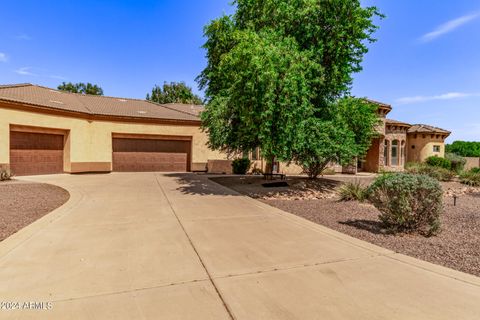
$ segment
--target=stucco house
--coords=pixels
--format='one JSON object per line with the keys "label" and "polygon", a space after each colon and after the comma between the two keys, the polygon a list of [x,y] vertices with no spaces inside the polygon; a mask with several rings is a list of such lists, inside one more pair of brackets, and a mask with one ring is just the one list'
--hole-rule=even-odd
{"label": "stucco house", "polygon": [[[0,85],[0,167],[9,168],[17,175],[126,171],[174,171],[178,172],[203,171],[208,167],[210,172],[229,172],[231,167],[226,155],[208,148],[206,134],[201,131],[199,114],[203,110],[202,106],[175,104],[158,104],[143,100],[69,93],[31,84]],[[444,156],[444,141],[450,132],[426,125],[411,125],[384,118],[391,110],[391,106],[377,102],[383,122],[379,129],[379,138],[375,138],[365,160],[359,161],[359,170],[376,172],[380,170],[402,170],[406,161],[421,161],[431,155]],[[276,171],[290,174],[301,174],[299,166],[279,163],[275,165]],[[257,150],[247,155],[254,161],[255,166],[265,171],[266,164]],[[341,167],[336,166],[337,171],[342,171]]]}
{"label": "stucco house", "polygon": [[[361,171],[366,172],[395,171],[404,171],[406,162],[421,162],[431,156],[445,157],[445,140],[452,132],[428,125],[422,124],[411,124],[387,118],[387,116],[392,110],[391,105],[376,101],[370,100],[366,100],[377,105],[378,105],[378,113],[381,119],[381,123],[377,129],[378,137],[372,140],[372,144],[365,157],[353,165],[344,167],[334,164],[329,167],[339,173],[341,172],[353,174]],[[288,164],[277,163],[275,167],[280,172],[288,174],[301,174],[301,168],[293,164],[287,165]],[[260,157],[259,150],[256,150],[248,155],[255,167],[265,170],[266,166],[266,161]]]}
{"label": "stucco house", "polygon": [[445,157],[445,140],[452,132],[428,125],[422,124],[411,124],[387,118],[392,109],[391,105],[386,104],[376,101],[368,100],[379,106],[379,114],[382,120],[382,125],[378,128],[379,137],[374,139],[371,146],[364,159],[358,161],[358,170],[368,172],[391,171],[403,171],[407,162],[421,162],[431,156]]}

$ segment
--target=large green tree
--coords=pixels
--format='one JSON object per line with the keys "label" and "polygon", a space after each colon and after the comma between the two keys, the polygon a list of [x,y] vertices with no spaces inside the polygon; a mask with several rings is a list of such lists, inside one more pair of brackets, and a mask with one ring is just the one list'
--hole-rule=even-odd
{"label": "large green tree", "polygon": [[187,86],[184,82],[171,82],[169,83],[165,82],[162,87],[156,85],[152,90],[150,94],[147,94],[146,99],[154,102],[162,104],[171,103],[183,103],[188,104],[201,105],[203,102],[201,98],[193,93],[191,88]]}
{"label": "large green tree", "polygon": [[378,135],[377,127],[381,123],[377,115],[378,106],[363,99],[348,97],[344,97],[336,101],[331,107],[334,111],[334,116],[327,120],[313,117],[300,122],[300,129],[294,147],[294,153],[293,160],[302,167],[304,171],[309,177],[314,178],[318,176],[330,163],[338,163],[344,165],[350,164],[358,157],[362,157],[370,147],[372,139]]}
{"label": "large green tree", "polygon": [[[367,149],[353,146],[353,141],[357,141],[358,128],[348,125],[348,118],[340,98],[347,96],[352,83],[352,73],[361,71],[360,64],[367,49],[367,43],[374,41],[372,35],[376,28],[372,19],[379,14],[375,7],[362,7],[359,0],[235,0],[236,14],[229,16],[224,15],[205,26],[207,66],[197,79],[201,88],[205,89],[207,106],[202,115],[204,129],[209,135],[210,147],[233,154],[260,147],[263,155],[272,161],[276,158],[283,161],[295,161],[303,166],[308,163],[312,166],[322,166],[310,160],[321,154],[332,154],[340,160],[360,156]],[[357,99],[348,99],[348,106],[359,105],[358,112],[366,112],[369,119],[375,119],[373,108],[367,108]],[[361,128],[368,130],[361,135],[370,136],[374,130],[374,124]],[[332,147],[326,152],[322,148],[327,145]],[[324,142],[307,144],[307,140]]]}
{"label": "large green tree", "polygon": [[58,86],[58,90],[75,93],[94,95],[103,95],[103,89],[99,86],[94,84],[88,83],[79,83],[63,82],[62,84]]}
{"label": "large green tree", "polygon": [[480,142],[468,141],[455,141],[451,144],[446,145],[446,152],[451,153],[452,153],[465,157],[480,157]]}

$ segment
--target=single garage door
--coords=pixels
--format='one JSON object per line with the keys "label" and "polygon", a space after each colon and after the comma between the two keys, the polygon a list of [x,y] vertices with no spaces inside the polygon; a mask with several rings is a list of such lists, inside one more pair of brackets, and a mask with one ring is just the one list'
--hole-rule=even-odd
{"label": "single garage door", "polygon": [[63,173],[63,160],[64,136],[60,134],[50,134],[40,133],[20,132],[12,131],[10,134],[10,167],[14,174],[19,176],[26,175],[37,175]]}
{"label": "single garage door", "polygon": [[190,167],[191,141],[179,140],[152,139],[134,138],[113,138],[113,171],[122,172],[183,172],[190,171]]}

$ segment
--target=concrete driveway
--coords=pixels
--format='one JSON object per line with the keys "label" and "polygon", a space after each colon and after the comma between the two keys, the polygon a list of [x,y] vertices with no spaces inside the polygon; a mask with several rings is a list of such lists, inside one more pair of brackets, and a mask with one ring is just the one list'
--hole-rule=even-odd
{"label": "concrete driveway", "polygon": [[[139,173],[131,174],[43,176],[25,179],[60,185],[70,191],[72,199],[64,206],[0,243],[0,319],[313,319],[480,319],[480,279],[475,277],[400,255],[341,234],[235,193],[208,180],[204,176],[167,174]],[[25,310],[7,310],[6,302],[14,302],[8,306]],[[26,307],[43,309],[25,311]],[[38,302],[28,306],[23,302]]]}

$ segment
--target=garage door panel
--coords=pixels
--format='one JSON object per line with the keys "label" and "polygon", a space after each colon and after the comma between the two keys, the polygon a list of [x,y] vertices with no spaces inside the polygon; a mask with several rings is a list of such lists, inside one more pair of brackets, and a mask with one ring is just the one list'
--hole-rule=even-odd
{"label": "garage door panel", "polygon": [[46,174],[63,173],[63,151],[49,150],[11,150],[11,168],[15,175],[25,175]]}
{"label": "garage door panel", "polygon": [[183,172],[187,171],[188,153],[172,153],[150,152],[113,152],[113,170],[120,172]]}
{"label": "garage door panel", "polygon": [[14,150],[63,150],[64,139],[64,135],[44,134],[38,133],[16,132],[11,132],[10,148]]}
{"label": "garage door panel", "polygon": [[11,169],[15,175],[27,175],[50,174],[63,173],[63,155],[64,135],[23,132],[10,132],[10,165]]}
{"label": "garage door panel", "polygon": [[113,152],[144,152],[167,153],[190,153],[190,141],[161,140],[147,139],[136,139],[114,138],[113,143]]}

